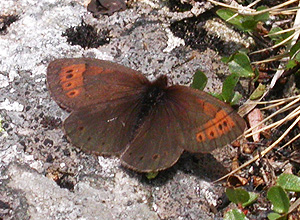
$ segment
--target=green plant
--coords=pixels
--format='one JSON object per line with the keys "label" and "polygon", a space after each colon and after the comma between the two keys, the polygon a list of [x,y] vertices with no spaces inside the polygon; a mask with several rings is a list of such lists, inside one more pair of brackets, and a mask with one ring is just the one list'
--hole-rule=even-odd
{"label": "green plant", "polygon": [[[259,195],[253,192],[249,192],[245,190],[242,188],[227,188],[225,192],[226,195],[230,201],[236,204],[240,207],[246,207],[250,205],[256,201]],[[241,210],[237,209],[232,209],[225,214],[224,219],[229,220],[229,219],[236,220],[243,220],[247,219],[245,215]]]}
{"label": "green plant", "polygon": [[300,192],[300,177],[290,174],[286,174],[282,173],[278,178],[277,181],[277,185],[270,188],[267,194],[267,198],[269,199],[273,206],[273,210],[274,212],[269,214],[268,217],[270,220],[285,219],[287,218],[287,214],[292,211],[287,191],[294,192]]}
{"label": "green plant", "polygon": [[[269,20],[269,12],[261,13],[263,14],[249,15],[244,15],[238,14],[233,10],[232,9],[224,8],[225,9],[220,9],[216,12],[218,16],[229,23],[234,25],[237,28],[242,31],[247,32],[256,31],[257,27],[258,22],[264,22],[268,20]],[[257,8],[257,11],[261,11],[267,8],[263,6]]]}
{"label": "green plant", "polygon": [[[219,94],[215,93],[211,95],[213,95],[221,100],[233,105],[237,104],[241,97],[241,94],[235,91],[236,86],[240,79],[241,78],[255,78],[255,73],[252,69],[249,58],[245,53],[241,51],[242,52],[238,52],[231,56],[222,58],[222,61],[228,64],[231,74],[227,76],[227,77],[223,83],[222,92]],[[193,81],[191,86],[202,91],[205,87],[207,82],[207,78],[204,73],[199,70],[198,69],[194,75]]]}

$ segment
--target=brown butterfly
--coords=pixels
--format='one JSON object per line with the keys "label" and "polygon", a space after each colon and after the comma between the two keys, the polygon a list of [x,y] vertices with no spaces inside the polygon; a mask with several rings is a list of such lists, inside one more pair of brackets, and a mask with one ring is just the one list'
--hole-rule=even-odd
{"label": "brown butterfly", "polygon": [[66,135],[74,145],[86,151],[100,155],[119,155],[123,165],[139,172],[152,172],[162,170],[170,167],[177,161],[184,150],[195,153],[206,153],[231,142],[243,133],[245,126],[245,121],[228,105],[207,93],[187,87],[178,85],[168,86],[168,80],[166,76],[162,76],[152,82],[139,72],[121,65],[107,61],[88,58],[76,58],[72,59],[58,59],[50,63],[47,72],[48,87],[54,100],[62,107],[72,112],[63,124]]}

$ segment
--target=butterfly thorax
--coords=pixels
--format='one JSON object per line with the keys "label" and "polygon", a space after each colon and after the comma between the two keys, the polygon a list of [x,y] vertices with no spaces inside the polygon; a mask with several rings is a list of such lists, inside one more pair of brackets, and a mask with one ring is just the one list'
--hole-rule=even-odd
{"label": "butterfly thorax", "polygon": [[152,82],[145,87],[145,91],[142,94],[142,96],[140,106],[140,112],[138,116],[136,124],[133,130],[134,130],[133,133],[141,126],[144,121],[145,117],[146,117],[154,111],[157,105],[162,105],[165,103],[167,91],[167,77],[165,76],[161,76],[158,78],[153,82]]}
{"label": "butterfly thorax", "polygon": [[141,105],[140,117],[142,118],[146,116],[152,111],[155,106],[160,104],[164,103],[164,102],[166,95],[167,81],[167,77],[165,76],[160,76],[160,77],[155,80],[155,81],[150,83],[146,88],[144,93],[143,94]]}

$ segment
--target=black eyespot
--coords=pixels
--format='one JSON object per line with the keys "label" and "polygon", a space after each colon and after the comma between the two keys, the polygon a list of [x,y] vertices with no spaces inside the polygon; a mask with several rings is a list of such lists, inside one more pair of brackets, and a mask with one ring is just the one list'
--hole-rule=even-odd
{"label": "black eyespot", "polygon": [[158,154],[154,154],[152,157],[153,160],[155,160],[159,158],[159,155]]}
{"label": "black eyespot", "polygon": [[73,96],[77,93],[75,91],[71,91],[69,94],[69,96]]}
{"label": "black eyespot", "polygon": [[73,77],[73,74],[71,73],[65,76],[67,77],[65,78],[69,79]]}
{"label": "black eyespot", "polygon": [[203,139],[202,135],[198,135],[197,139],[198,137],[198,140],[202,141]]}

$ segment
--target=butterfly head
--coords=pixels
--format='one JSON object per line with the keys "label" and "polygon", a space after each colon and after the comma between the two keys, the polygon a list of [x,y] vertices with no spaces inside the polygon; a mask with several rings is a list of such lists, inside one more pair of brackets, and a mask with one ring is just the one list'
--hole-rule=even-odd
{"label": "butterfly head", "polygon": [[168,84],[168,77],[165,75],[160,75],[157,79],[152,82],[152,85],[157,87],[163,89],[167,88]]}

